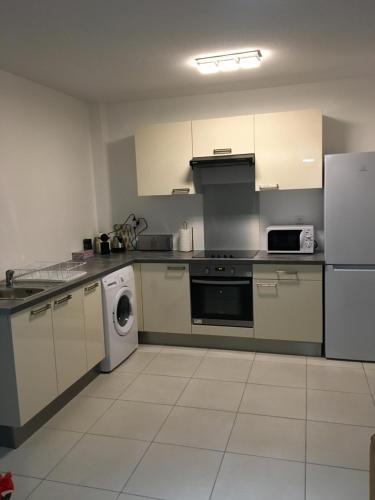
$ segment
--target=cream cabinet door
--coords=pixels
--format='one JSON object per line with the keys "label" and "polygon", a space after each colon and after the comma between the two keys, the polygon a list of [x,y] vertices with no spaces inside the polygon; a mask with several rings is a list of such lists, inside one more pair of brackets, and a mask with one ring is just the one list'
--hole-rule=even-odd
{"label": "cream cabinet door", "polygon": [[255,115],[255,160],[256,190],[276,190],[322,188],[322,113],[318,110],[300,110],[296,111]]}
{"label": "cream cabinet door", "polygon": [[196,157],[231,154],[245,154],[254,152],[254,115],[238,116],[192,121],[193,148],[193,156]]}
{"label": "cream cabinet door", "polygon": [[24,424],[57,397],[58,393],[57,388],[55,354],[52,327],[51,302],[39,304],[30,309],[11,315],[11,326],[18,397],[20,421],[19,426]]}
{"label": "cream cabinet door", "polygon": [[83,290],[77,288],[53,299],[53,332],[55,347],[58,389],[59,395],[69,387],[88,371],[87,367],[86,346],[82,291]]}
{"label": "cream cabinet door", "polygon": [[83,297],[83,301],[85,328],[85,333],[87,357],[87,369],[89,370],[103,360],[105,356],[104,330],[103,323],[102,300],[101,285],[100,281],[96,281],[88,284],[82,289]]}
{"label": "cream cabinet door", "polygon": [[194,194],[193,173],[189,163],[192,157],[191,121],[151,125],[143,127],[137,131],[135,137],[138,192],[139,196],[153,195]]}
{"label": "cream cabinet door", "polygon": [[137,309],[137,313],[138,331],[144,331],[143,314],[143,309],[142,292],[141,269],[141,265],[136,263],[133,266],[135,281],[136,295]]}
{"label": "cream cabinet door", "polygon": [[253,293],[254,307],[254,324],[255,338],[321,343],[323,323],[322,314],[322,280],[305,280],[299,279],[298,274],[283,274],[277,279],[264,279],[261,272],[258,276],[254,265]]}
{"label": "cream cabinet door", "polygon": [[190,293],[189,278],[189,271],[188,264],[141,264],[144,327],[144,331],[151,332],[162,332],[186,334],[191,334],[191,328]]}

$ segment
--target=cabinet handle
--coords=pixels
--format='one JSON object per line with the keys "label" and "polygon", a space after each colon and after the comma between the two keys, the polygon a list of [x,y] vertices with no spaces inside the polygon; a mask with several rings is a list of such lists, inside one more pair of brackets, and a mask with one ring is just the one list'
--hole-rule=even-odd
{"label": "cabinet handle", "polygon": [[87,293],[89,293],[94,290],[99,286],[99,283],[95,283],[91,285],[84,288],[84,292]]}
{"label": "cabinet handle", "polygon": [[60,299],[54,301],[54,305],[57,306],[55,305],[60,305],[69,301],[72,297],[72,295],[68,295]]}
{"label": "cabinet handle", "polygon": [[279,184],[276,184],[272,185],[260,185],[259,188],[260,191],[269,191],[278,190],[279,188]]}
{"label": "cabinet handle", "polygon": [[176,188],[172,189],[172,194],[189,194],[190,190],[190,188]]}
{"label": "cabinet handle", "polygon": [[174,271],[185,271],[186,269],[186,267],[184,266],[167,266],[167,270]]}
{"label": "cabinet handle", "polygon": [[272,283],[256,282],[256,286],[258,287],[271,288],[276,288],[278,284],[277,282]]}
{"label": "cabinet handle", "polygon": [[42,313],[50,309],[51,308],[51,304],[46,304],[46,305],[38,309],[31,310],[30,313],[31,316],[37,315]]}
{"label": "cabinet handle", "polygon": [[232,152],[232,148],[217,148],[213,149],[213,155],[218,155],[231,154]]}
{"label": "cabinet handle", "polygon": [[298,271],[294,270],[276,270],[277,275],[278,274],[291,275],[296,275],[294,276],[298,277]]}

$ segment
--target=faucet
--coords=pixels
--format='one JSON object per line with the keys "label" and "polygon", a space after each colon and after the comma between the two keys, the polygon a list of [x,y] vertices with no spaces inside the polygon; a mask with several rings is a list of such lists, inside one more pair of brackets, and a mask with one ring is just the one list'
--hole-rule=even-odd
{"label": "faucet", "polygon": [[7,270],[5,274],[6,276],[6,287],[12,287],[14,283],[14,275],[15,271],[13,270]]}

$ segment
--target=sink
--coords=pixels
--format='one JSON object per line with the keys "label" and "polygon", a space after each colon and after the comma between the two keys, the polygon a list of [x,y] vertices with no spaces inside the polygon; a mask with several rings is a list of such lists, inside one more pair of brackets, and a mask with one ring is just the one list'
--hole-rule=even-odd
{"label": "sink", "polygon": [[0,300],[10,300],[25,299],[42,292],[46,289],[42,288],[19,287],[10,287],[8,288],[0,288]]}

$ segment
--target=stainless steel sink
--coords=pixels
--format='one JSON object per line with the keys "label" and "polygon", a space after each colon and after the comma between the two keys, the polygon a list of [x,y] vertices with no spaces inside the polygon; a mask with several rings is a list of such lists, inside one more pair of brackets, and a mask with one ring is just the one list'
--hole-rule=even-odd
{"label": "stainless steel sink", "polygon": [[25,299],[42,292],[46,289],[42,288],[19,287],[9,287],[7,288],[0,288],[0,300],[14,300]]}

